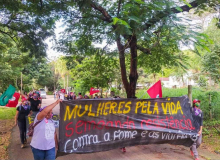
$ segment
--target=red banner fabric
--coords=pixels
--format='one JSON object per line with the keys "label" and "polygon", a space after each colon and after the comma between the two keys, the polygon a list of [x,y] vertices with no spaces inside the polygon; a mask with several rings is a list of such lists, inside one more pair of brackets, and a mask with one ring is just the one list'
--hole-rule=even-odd
{"label": "red banner fabric", "polygon": [[91,87],[90,90],[90,95],[92,95],[96,93],[101,92],[97,89],[95,89]]}
{"label": "red banner fabric", "polygon": [[7,105],[5,106],[10,107],[16,107],[18,103],[20,97],[20,93],[16,92],[15,92],[12,98],[9,100]]}
{"label": "red banner fabric", "polygon": [[147,90],[147,92],[151,98],[162,98],[162,89],[161,82],[159,79],[159,81],[155,83],[152,87]]}

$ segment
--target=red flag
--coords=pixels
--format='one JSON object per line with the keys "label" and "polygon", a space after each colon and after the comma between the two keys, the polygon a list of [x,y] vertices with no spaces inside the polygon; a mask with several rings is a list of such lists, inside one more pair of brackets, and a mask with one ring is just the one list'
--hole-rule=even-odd
{"label": "red flag", "polygon": [[162,98],[162,91],[161,82],[159,79],[159,81],[155,83],[152,87],[147,90],[147,92],[151,98]]}
{"label": "red flag", "polygon": [[95,89],[91,87],[90,90],[90,95],[92,95],[96,93],[101,92],[97,89]]}
{"label": "red flag", "polygon": [[20,93],[16,92],[15,92],[12,98],[9,100],[7,105],[5,106],[10,107],[16,107],[18,103],[20,97]]}
{"label": "red flag", "polygon": [[64,93],[66,92],[65,89],[61,89],[61,92]]}
{"label": "red flag", "polygon": [[23,101],[25,101],[29,100],[24,96],[21,97],[23,103]]}

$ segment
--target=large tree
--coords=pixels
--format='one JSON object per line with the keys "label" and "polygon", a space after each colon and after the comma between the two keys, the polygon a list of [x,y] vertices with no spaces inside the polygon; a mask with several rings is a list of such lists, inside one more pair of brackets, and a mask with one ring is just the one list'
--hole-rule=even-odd
{"label": "large tree", "polygon": [[[65,31],[60,44],[64,44],[62,50],[65,48],[67,52],[74,54],[79,51],[86,53],[86,50],[91,46],[92,42],[100,43],[106,40],[108,44],[112,44],[116,42],[118,50],[122,80],[128,97],[129,98],[135,97],[135,93],[138,76],[137,70],[138,58],[138,50],[148,55],[157,54],[155,58],[150,61],[158,61],[157,59],[162,59],[165,64],[167,55],[172,56],[173,51],[169,51],[168,54],[162,55],[164,54],[157,49],[166,43],[169,48],[170,41],[168,40],[173,38],[171,46],[176,46],[172,48],[177,49],[180,41],[186,42],[191,41],[198,43],[198,37],[204,41],[206,39],[201,35],[191,30],[181,23],[182,19],[177,17],[176,14],[183,12],[187,12],[192,8],[200,7],[205,9],[207,0],[196,0],[189,3],[185,0],[176,1],[160,0],[149,1],[139,0],[117,0],[111,1],[101,0],[97,1],[93,0],[78,0],[65,3],[70,7],[65,12],[63,19],[67,25],[67,29]],[[127,74],[125,60],[125,54],[130,53],[130,71],[128,76]],[[145,41],[145,46],[139,43]],[[75,43],[73,46],[73,40]]]}
{"label": "large tree", "polygon": [[[67,27],[62,38],[59,48],[63,51],[71,54],[75,54],[78,52],[87,54],[87,49],[90,49],[92,42],[100,43],[106,40],[108,44],[116,43],[118,49],[121,74],[122,79],[128,98],[135,97],[135,93],[138,76],[137,70],[138,58],[138,50],[148,55],[157,53],[156,59],[152,59],[154,62],[157,58],[166,62],[166,58],[167,54],[163,55],[163,53],[158,54],[158,48],[167,43],[169,44],[169,37],[178,37],[176,41],[172,41],[172,46],[174,42],[177,49],[180,40],[185,42],[190,41],[195,41],[197,44],[197,38],[202,36],[197,33],[192,31],[188,28],[183,26],[182,19],[177,17],[176,14],[183,12],[187,12],[192,8],[205,8],[212,5],[219,4],[218,0],[196,0],[189,2],[186,0],[173,1],[167,0],[95,0],[58,0],[54,1],[36,0],[37,1],[27,0],[23,2],[10,0],[6,2],[13,7],[7,7],[7,11],[11,11],[15,8],[22,13],[26,8],[26,13],[19,16],[15,15],[20,19],[30,21],[29,26],[37,26],[34,30],[30,30],[30,33],[42,33],[43,38],[45,35],[42,26],[50,24],[57,18],[61,17]],[[130,53],[130,71],[128,76],[126,69],[125,54]],[[3,25],[10,30],[16,30],[7,24],[11,22],[10,19]],[[19,27],[16,32],[22,34],[24,37],[28,32],[21,32],[22,26]],[[47,27],[51,27],[53,25],[44,26],[45,31],[48,31]],[[141,40],[145,42],[145,45],[140,45]],[[7,35],[7,31],[3,30],[2,33]],[[11,13],[10,18],[15,16]],[[179,29],[183,36],[180,36]],[[16,7],[16,3],[12,4],[14,2],[18,2]],[[169,33],[166,35],[161,33]],[[168,55],[172,55],[171,51]]]}

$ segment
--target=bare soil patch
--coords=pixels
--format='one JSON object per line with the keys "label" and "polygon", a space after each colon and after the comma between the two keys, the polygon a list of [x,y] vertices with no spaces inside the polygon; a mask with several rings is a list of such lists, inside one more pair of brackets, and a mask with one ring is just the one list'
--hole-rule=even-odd
{"label": "bare soil patch", "polygon": [[2,159],[7,160],[8,158],[8,147],[10,142],[11,130],[14,126],[14,121],[11,119],[8,119],[4,120],[0,120],[0,159]]}

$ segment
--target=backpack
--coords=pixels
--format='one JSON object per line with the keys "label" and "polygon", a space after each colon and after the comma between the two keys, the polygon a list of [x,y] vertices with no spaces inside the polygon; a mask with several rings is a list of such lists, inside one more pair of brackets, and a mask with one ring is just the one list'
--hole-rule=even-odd
{"label": "backpack", "polygon": [[27,135],[30,137],[32,137],[34,132],[34,129],[37,125],[38,124],[42,121],[37,121],[39,122],[34,123],[36,124],[32,123],[29,125]]}

